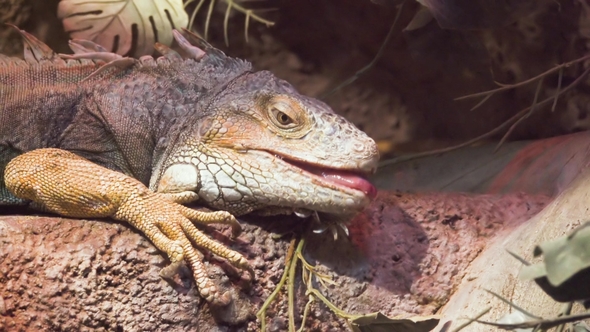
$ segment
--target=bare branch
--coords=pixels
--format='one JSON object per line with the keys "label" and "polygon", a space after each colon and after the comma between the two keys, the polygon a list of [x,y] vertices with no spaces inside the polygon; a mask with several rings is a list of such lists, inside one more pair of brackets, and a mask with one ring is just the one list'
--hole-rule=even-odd
{"label": "bare branch", "polygon": [[[460,144],[453,146],[410,155],[403,156],[386,160],[380,163],[379,167],[395,164],[401,162],[415,159],[428,156],[436,155],[449,152],[468,146],[490,137],[500,132],[509,125],[515,126],[522,122],[522,118],[528,113],[532,105],[525,108],[514,115],[499,126],[484,134]],[[564,89],[559,92],[559,95],[562,95],[580,83],[590,72],[590,68],[585,71],[573,82]],[[551,96],[537,103],[536,106],[542,105],[553,100],[557,96]]]}
{"label": "bare branch", "polygon": [[373,67],[382,56],[386,48],[395,32],[395,28],[399,19],[407,1],[405,0],[400,6],[397,12],[394,20],[386,37],[381,45],[379,50],[371,62],[364,67],[359,70],[353,75],[341,83],[333,89],[327,93],[320,97],[324,99],[335,93],[344,87],[347,86],[355,81],[362,75]]}
{"label": "bare branch", "polygon": [[566,68],[574,64],[582,62],[590,59],[590,54],[577,59],[554,67],[534,77],[524,81],[518,83],[512,84],[506,84],[506,85],[496,82],[496,84],[502,86],[496,89],[477,93],[467,95],[456,98],[453,100],[462,100],[480,97],[485,97],[492,94],[508,90],[527,85],[537,80],[557,71],[561,70],[562,68]]}

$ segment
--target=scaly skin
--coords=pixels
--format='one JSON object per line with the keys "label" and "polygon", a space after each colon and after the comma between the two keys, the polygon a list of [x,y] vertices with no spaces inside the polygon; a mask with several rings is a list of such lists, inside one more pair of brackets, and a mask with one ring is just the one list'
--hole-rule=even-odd
{"label": "scaly skin", "polygon": [[[7,165],[5,172],[5,181],[9,189],[18,197],[36,202],[49,211],[68,217],[93,218],[108,217],[127,222],[145,234],[161,251],[165,252],[173,263],[185,260],[191,268],[200,293],[207,301],[217,304],[227,304],[230,298],[226,295],[220,296],[216,287],[207,276],[202,260],[203,256],[191,245],[191,240],[198,246],[226,259],[233,265],[242,269],[250,269],[247,260],[240,254],[227,248],[206,236],[194,226],[192,222],[205,224],[214,223],[230,224],[234,229],[234,234],[239,228],[237,220],[226,211],[202,212],[190,209],[171,201],[172,197],[152,192],[140,182],[124,174],[106,169],[65,150],[48,148],[35,150],[15,158]],[[185,196],[181,195],[180,200],[186,200]]]}
{"label": "scaly skin", "polygon": [[[205,43],[202,51],[175,31],[175,38],[182,49],[182,55],[162,45],[155,46],[164,56],[157,59],[145,57],[138,60],[122,58],[86,41],[71,42],[77,54],[61,58],[32,36],[22,32],[28,46],[24,61],[0,57],[0,205],[34,203],[39,207],[64,216],[89,218],[110,217],[130,223],[142,232],[175,263],[186,261],[192,270],[200,293],[209,302],[221,305],[229,303],[229,294],[220,294],[204,269],[201,255],[192,245],[210,251],[239,268],[251,271],[244,256],[210,239],[191,223],[227,223],[237,233],[239,226],[234,216],[253,212],[263,214],[296,213],[301,216],[319,213],[338,215],[338,220],[357,213],[369,203],[374,188],[358,175],[373,171],[379,159],[375,142],[320,101],[299,94],[291,85],[268,72],[253,72],[248,62],[230,58]],[[208,213],[196,211],[179,204],[195,202],[220,211]]]}

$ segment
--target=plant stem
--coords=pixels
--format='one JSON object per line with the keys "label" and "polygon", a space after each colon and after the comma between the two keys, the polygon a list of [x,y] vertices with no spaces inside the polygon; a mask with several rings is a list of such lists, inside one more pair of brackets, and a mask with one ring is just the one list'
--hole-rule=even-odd
{"label": "plant stem", "polygon": [[285,260],[285,268],[282,276],[278,284],[274,290],[270,295],[265,301],[256,315],[261,323],[261,331],[264,332],[266,329],[266,312],[271,303],[276,299],[276,297],[281,290],[285,283],[287,279],[289,269],[288,267],[294,259],[294,255],[296,240],[294,236],[290,242],[289,248]]}

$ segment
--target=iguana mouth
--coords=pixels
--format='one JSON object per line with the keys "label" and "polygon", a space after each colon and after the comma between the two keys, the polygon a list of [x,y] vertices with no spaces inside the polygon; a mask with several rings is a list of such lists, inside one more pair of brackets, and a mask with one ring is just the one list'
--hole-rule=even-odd
{"label": "iguana mouth", "polygon": [[376,188],[367,180],[362,172],[357,172],[346,170],[336,169],[320,166],[316,164],[312,164],[294,160],[275,154],[275,157],[280,159],[290,165],[313,175],[312,179],[318,179],[323,182],[327,182],[338,187],[344,187],[362,192],[371,199],[375,198],[377,194]]}

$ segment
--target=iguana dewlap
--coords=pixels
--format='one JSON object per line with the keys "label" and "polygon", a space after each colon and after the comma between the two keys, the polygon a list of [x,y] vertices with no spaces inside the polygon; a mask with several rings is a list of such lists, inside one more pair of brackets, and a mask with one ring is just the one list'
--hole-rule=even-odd
{"label": "iguana dewlap", "polygon": [[[329,214],[352,215],[367,205],[375,190],[363,177],[375,169],[379,157],[374,141],[318,100],[300,95],[291,85],[266,71],[253,72],[249,63],[228,57],[189,34],[203,49],[193,46],[178,31],[174,33],[181,53],[159,44],[154,47],[164,56],[157,58],[143,57],[138,60],[119,57],[90,42],[73,40],[70,44],[77,55],[60,57],[31,35],[21,31],[26,43],[24,61],[0,55],[0,205],[31,203],[64,216],[79,217],[110,217],[128,222],[141,231],[174,262],[185,260],[192,269],[200,294],[210,302],[225,304],[228,300],[207,277],[200,254],[191,242],[224,258],[238,268],[250,269],[244,257],[209,238],[195,227],[193,223],[226,223],[239,231],[239,225],[233,216],[254,212],[269,214],[316,211]],[[179,205],[197,200],[202,205],[221,211],[201,212]]]}

